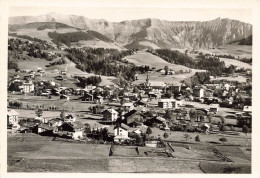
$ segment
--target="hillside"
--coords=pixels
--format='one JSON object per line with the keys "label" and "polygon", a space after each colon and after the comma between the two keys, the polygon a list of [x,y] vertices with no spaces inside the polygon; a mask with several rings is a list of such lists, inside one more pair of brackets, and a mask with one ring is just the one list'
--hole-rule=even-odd
{"label": "hillside", "polygon": [[244,38],[240,40],[238,40],[231,42],[231,44],[234,43],[241,45],[252,45],[252,35],[251,35],[246,38]]}
{"label": "hillside", "polygon": [[[35,58],[31,58],[26,60],[21,60],[17,62],[20,69],[27,70],[25,69],[32,70],[37,70],[37,67],[41,67],[45,71],[46,75],[40,78],[43,80],[53,80],[56,82],[68,87],[79,87],[76,85],[77,81],[71,77],[75,76],[82,76],[87,77],[95,75],[96,74],[84,72],[76,68],[76,64],[72,62],[66,58],[65,57],[66,63],[66,64],[61,65],[57,65],[49,67],[45,67],[50,63],[48,61],[41,59]],[[68,81],[60,81],[53,79],[60,74],[53,71],[56,69],[59,71],[63,70],[67,67],[67,77]],[[101,75],[102,82],[100,84],[101,86],[110,85],[114,85],[116,84],[112,82],[116,79],[115,77],[103,76]],[[13,70],[9,70],[9,77],[14,75],[15,73]],[[19,75],[23,75],[21,74],[23,73],[19,74]],[[26,75],[26,73],[23,74],[24,75]]]}
{"label": "hillside", "polygon": [[55,13],[45,14],[47,15],[35,16],[9,17],[9,23],[11,24],[22,25],[35,22],[58,22],[78,29],[93,30],[105,36],[114,41],[119,45],[129,48],[135,48],[140,46],[142,48],[147,47],[157,48],[157,46],[161,48],[192,48],[196,49],[201,48],[211,48],[224,45],[234,41],[246,38],[252,34],[252,25],[247,23],[225,18],[225,19],[218,18],[214,20],[201,22],[202,21],[170,21],[155,19],[145,19],[116,22],[111,22],[104,20],[89,19],[83,16],[67,15],[63,15]]}
{"label": "hillside", "polygon": [[56,45],[60,43],[74,47],[85,47],[106,48],[112,48],[120,50],[124,50],[124,47],[119,46],[110,39],[103,35],[98,32],[91,30],[82,30],[62,23],[52,22],[32,22],[34,23],[22,24],[17,24],[9,25],[9,34],[24,35],[44,40],[51,44]]}
{"label": "hillside", "polygon": [[70,29],[75,28],[68,25],[62,23],[54,22],[31,22],[33,23],[23,24],[19,24],[9,25],[9,30],[14,32],[20,29],[35,29],[39,30],[52,29],[61,29],[72,28]]}
{"label": "hillside", "polygon": [[112,42],[112,40],[111,40],[105,36],[97,32],[93,31],[82,32],[82,31],[75,32],[61,33],[57,33],[56,31],[54,32],[49,32],[48,35],[52,40],[55,44],[65,44],[70,47],[71,43],[79,42],[81,40],[85,41],[97,39],[101,40],[105,42]]}
{"label": "hillside", "polygon": [[[157,56],[147,52],[143,51],[138,51],[137,53],[129,56],[126,56],[126,60],[139,66],[143,65],[147,65],[151,67],[150,68],[154,67],[158,70],[159,69],[164,69],[165,66],[169,66],[168,67],[176,72],[180,71],[180,70],[184,71],[188,71],[189,69],[190,68],[180,65],[172,64]],[[197,72],[202,72],[206,70],[203,70],[191,69],[191,73],[186,73],[175,75],[165,75],[159,72],[155,72],[149,75],[150,80],[153,81],[162,81],[164,82],[173,84],[174,83],[179,83],[185,79],[190,77],[194,75]],[[132,83],[137,84],[144,83],[146,80],[147,74],[139,74],[138,76],[138,80],[137,80]]]}
{"label": "hillside", "polygon": [[169,63],[163,59],[157,56],[147,52],[143,51],[138,51],[137,53],[129,56],[126,56],[126,60],[132,63],[133,63],[138,66],[145,65],[147,65],[151,67],[155,67],[157,69],[164,69],[165,66],[169,66],[169,69],[180,71],[178,70],[186,70],[190,69],[186,67],[185,66],[173,64]]}

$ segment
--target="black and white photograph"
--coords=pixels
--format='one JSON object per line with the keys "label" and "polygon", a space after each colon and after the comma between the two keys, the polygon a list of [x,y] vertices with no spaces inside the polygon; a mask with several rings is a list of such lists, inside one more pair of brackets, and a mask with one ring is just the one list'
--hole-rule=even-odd
{"label": "black and white photograph", "polygon": [[2,116],[5,139],[6,155],[5,162],[1,162],[1,169],[5,169],[6,177],[12,173],[43,173],[44,178],[49,173],[118,173],[143,173],[148,174],[155,173],[165,175],[188,174],[243,174],[254,175],[259,157],[259,113],[255,101],[258,96],[255,87],[260,81],[255,77],[259,71],[256,61],[259,60],[259,41],[255,35],[259,27],[256,18],[258,0],[244,1],[206,1],[202,0],[192,1],[152,1],[138,0],[121,2],[116,0],[102,1],[64,1],[38,1],[14,0],[9,2],[6,9],[7,15],[1,16],[1,20],[6,19],[6,32],[2,31],[2,40],[6,45],[4,49],[7,56],[0,60],[6,63],[1,78],[5,77],[2,89],[6,95],[1,101],[6,104]]}

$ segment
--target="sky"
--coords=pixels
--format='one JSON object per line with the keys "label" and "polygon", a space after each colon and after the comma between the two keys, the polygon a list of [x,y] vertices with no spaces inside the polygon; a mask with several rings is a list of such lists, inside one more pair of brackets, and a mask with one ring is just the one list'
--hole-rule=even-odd
{"label": "sky", "polygon": [[[122,3],[103,3],[106,2],[116,2],[117,0],[111,1],[113,0],[101,1],[94,1],[99,3],[77,3],[71,4],[71,0],[67,3],[59,3],[53,4],[49,3],[26,3],[19,3],[21,0],[15,3],[11,3],[9,7],[9,16],[27,16],[43,15],[51,12],[55,12],[61,14],[75,15],[79,15],[84,16],[91,19],[103,19],[114,22],[119,22],[125,20],[130,20],[148,18],[154,18],[173,21],[205,21],[215,19],[219,17],[224,18],[228,18],[238,20],[252,24],[252,14],[253,12],[251,8],[248,4],[239,4],[239,0],[235,1],[238,3],[228,4],[223,3],[220,7],[220,3],[216,4],[208,3],[202,0],[200,0],[205,2],[198,5],[200,6],[194,7],[193,3],[199,1],[190,1],[189,5],[188,3],[184,4],[177,0],[166,3],[165,0],[161,0],[156,2],[161,2],[160,4],[156,3],[152,0],[152,1],[139,0],[138,3],[130,3],[126,4]],[[85,2],[89,2],[92,0],[87,0]],[[140,2],[146,2],[145,5]],[[122,2],[126,2],[129,0],[125,0]],[[137,0],[133,0],[130,2],[134,2]],[[181,1],[184,2],[189,2],[187,1]]]}

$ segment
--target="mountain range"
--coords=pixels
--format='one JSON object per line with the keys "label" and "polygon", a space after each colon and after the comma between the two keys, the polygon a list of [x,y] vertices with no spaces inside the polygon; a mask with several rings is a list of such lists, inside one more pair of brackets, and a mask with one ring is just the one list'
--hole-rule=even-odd
{"label": "mountain range", "polygon": [[[212,48],[223,45],[246,38],[252,35],[252,25],[248,23],[243,22],[226,18],[219,18],[208,21],[170,21],[150,18],[137,20],[130,20],[119,22],[112,22],[102,19],[90,19],[83,16],[71,15],[64,15],[56,13],[49,13],[49,14],[37,16],[25,16],[9,17],[9,30],[15,31],[20,30],[31,25],[35,23],[39,24],[39,22],[45,22],[45,26],[40,28],[37,26],[36,30],[56,29],[53,23],[58,23],[60,28],[70,28],[74,30],[87,31],[95,31],[105,36],[119,46],[131,49],[132,48],[145,48],[149,47],[154,48],[191,48],[195,49],[204,48]],[[51,25],[46,25],[46,23],[51,23]]]}

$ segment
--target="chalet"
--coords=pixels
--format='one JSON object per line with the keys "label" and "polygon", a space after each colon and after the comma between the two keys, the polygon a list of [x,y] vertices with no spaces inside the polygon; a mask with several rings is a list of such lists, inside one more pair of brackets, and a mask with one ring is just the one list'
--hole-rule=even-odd
{"label": "chalet", "polygon": [[92,85],[88,85],[84,87],[86,88],[83,90],[87,91],[91,91],[97,88],[95,87],[97,86]]}
{"label": "chalet", "polygon": [[55,53],[53,52],[48,52],[48,56],[51,57],[55,55]]}
{"label": "chalet", "polygon": [[148,95],[149,98],[152,99],[157,99],[161,98],[161,95],[155,92],[149,92]]}
{"label": "chalet", "polygon": [[37,67],[37,72],[39,72],[43,71],[41,67]]}
{"label": "chalet", "polygon": [[181,85],[179,82],[178,84],[174,84],[168,85],[168,86],[167,90],[173,92],[171,93],[176,94],[180,93],[181,89]]}
{"label": "chalet", "polygon": [[60,92],[60,94],[67,95],[71,95],[72,91],[70,88],[64,88],[66,89],[62,89]]}
{"label": "chalet", "polygon": [[56,95],[54,96],[59,96],[60,94],[60,92],[61,90],[57,88],[52,88],[51,90],[51,94]]}
{"label": "chalet", "polygon": [[252,116],[250,115],[246,116],[244,115],[242,116],[238,118],[237,117],[237,121],[241,121],[243,123],[248,127],[251,128],[252,126]]}
{"label": "chalet", "polygon": [[84,96],[83,96],[79,98],[83,101],[93,101],[93,95],[88,93],[84,92]]}
{"label": "chalet", "polygon": [[185,107],[188,108],[194,108],[196,106],[193,104],[185,104]]}
{"label": "chalet", "polygon": [[56,128],[62,125],[63,124],[63,120],[59,118],[55,118],[48,120],[48,122],[47,122],[49,127]]}
{"label": "chalet", "polygon": [[201,98],[205,97],[204,96],[204,89],[200,88],[197,88],[193,89],[193,96]]}
{"label": "chalet", "polygon": [[42,96],[49,96],[50,94],[50,92],[46,91],[41,91],[43,92],[39,95]]}
{"label": "chalet", "polygon": [[[206,115],[209,113],[209,110],[204,108],[196,108],[196,110],[201,111]],[[214,112],[213,110],[212,112]]]}
{"label": "chalet", "polygon": [[172,103],[176,100],[172,99],[162,99],[158,101],[158,106],[159,108],[168,109],[172,109],[173,108],[173,104]]}
{"label": "chalet", "polygon": [[201,125],[201,130],[205,133],[209,132],[210,126],[207,124],[205,123]]}
{"label": "chalet", "polygon": [[61,75],[67,75],[66,71],[64,70],[62,70],[61,73]]}
{"label": "chalet", "polygon": [[144,101],[136,101],[134,104],[135,107],[144,106],[142,107],[147,107],[148,105],[149,104]]}
{"label": "chalet", "polygon": [[35,78],[35,74],[34,73],[30,73],[29,76],[29,78],[34,79]]}
{"label": "chalet", "polygon": [[48,125],[49,124],[42,123],[38,125],[37,126],[37,133],[43,135],[51,135],[53,132],[53,128]]}
{"label": "chalet", "polygon": [[74,92],[73,90],[72,94],[77,95],[82,95],[83,97],[84,93],[84,90],[80,89],[74,89]]}
{"label": "chalet", "polygon": [[166,70],[162,69],[160,70],[159,71],[159,72],[164,74],[166,72],[164,71]]}
{"label": "chalet", "polygon": [[61,80],[62,82],[65,78],[62,76],[60,75],[55,77],[56,80]]}
{"label": "chalet", "polygon": [[55,86],[56,85],[54,81],[49,81],[49,83],[51,86]]}
{"label": "chalet", "polygon": [[123,109],[130,111],[134,109],[134,104],[132,103],[125,103],[122,105]]}
{"label": "chalet", "polygon": [[115,138],[114,136],[114,141],[117,142],[121,143],[123,141],[130,138],[128,136],[128,131],[129,127],[126,125],[122,123],[121,124],[117,124],[114,128],[114,134]]}
{"label": "chalet", "polygon": [[20,76],[16,74],[16,75],[13,76],[13,79],[20,79]]}
{"label": "chalet", "polygon": [[252,113],[252,106],[244,106],[243,108],[243,112],[250,113]]}
{"label": "chalet", "polygon": [[175,75],[176,74],[175,71],[170,69],[168,72],[168,75]]}
{"label": "chalet", "polygon": [[131,127],[135,127],[143,125],[144,120],[145,122],[146,116],[140,112],[136,110],[131,110],[131,111],[123,115],[123,120],[124,124],[125,124]]}
{"label": "chalet", "polygon": [[158,81],[149,81],[149,78],[146,82],[146,87],[153,89],[158,89],[156,90],[160,91],[167,86],[166,85],[164,82]]}
{"label": "chalet", "polygon": [[43,76],[43,73],[42,72],[38,72],[34,75],[37,76]]}
{"label": "chalet", "polygon": [[180,108],[178,107],[182,106],[182,101],[178,101],[174,99],[162,99],[158,101],[158,107],[165,109]]}
{"label": "chalet", "polygon": [[141,135],[142,131],[139,129],[137,129],[132,132],[139,135]]}
{"label": "chalet", "polygon": [[112,121],[116,121],[118,117],[118,112],[116,110],[112,109],[106,109],[106,110],[102,112],[103,116],[104,119],[107,120]]}
{"label": "chalet", "polygon": [[148,95],[144,95],[146,94],[142,95],[141,96],[141,100],[142,102],[146,102],[150,100]]}
{"label": "chalet", "polygon": [[34,91],[34,84],[30,81],[28,82],[24,82],[20,88],[22,89],[22,92],[26,93],[30,93]]}
{"label": "chalet", "polygon": [[19,119],[18,120],[19,113],[14,110],[12,110],[8,109],[7,114],[7,124],[9,128],[10,126],[12,130],[15,130],[20,128],[19,123],[18,125]]}
{"label": "chalet", "polygon": [[137,100],[138,96],[138,94],[136,93],[129,93],[128,96],[129,99],[135,101]]}
{"label": "chalet", "polygon": [[77,121],[76,122],[72,122],[70,123],[64,122],[58,129],[59,131],[62,135],[70,137],[75,140],[78,140],[83,138],[83,134],[84,126],[81,122]]}
{"label": "chalet", "polygon": [[70,100],[69,96],[65,95],[60,95],[60,99]]}
{"label": "chalet", "polygon": [[210,107],[209,112],[212,112],[217,113],[219,110],[219,104],[210,104]]}
{"label": "chalet", "polygon": [[230,88],[230,84],[226,83],[227,84],[223,84],[225,85],[223,86],[226,91],[228,91]]}
{"label": "chalet", "polygon": [[12,80],[12,82],[20,82],[22,81],[18,78],[15,79],[14,77]]}
{"label": "chalet", "polygon": [[152,117],[151,119],[147,119],[144,123],[146,125],[151,127],[156,126],[158,127],[163,126],[166,124],[166,120],[162,117],[158,116],[160,117]]}
{"label": "chalet", "polygon": [[64,122],[69,122],[67,123],[74,122],[76,121],[76,116],[75,118],[72,114],[67,114],[64,119]]}
{"label": "chalet", "polygon": [[45,119],[43,117],[39,117],[37,116],[33,119],[38,120],[43,123],[45,123]]}
{"label": "chalet", "polygon": [[103,104],[104,101],[102,96],[97,96],[94,98],[94,102],[97,104]]}

